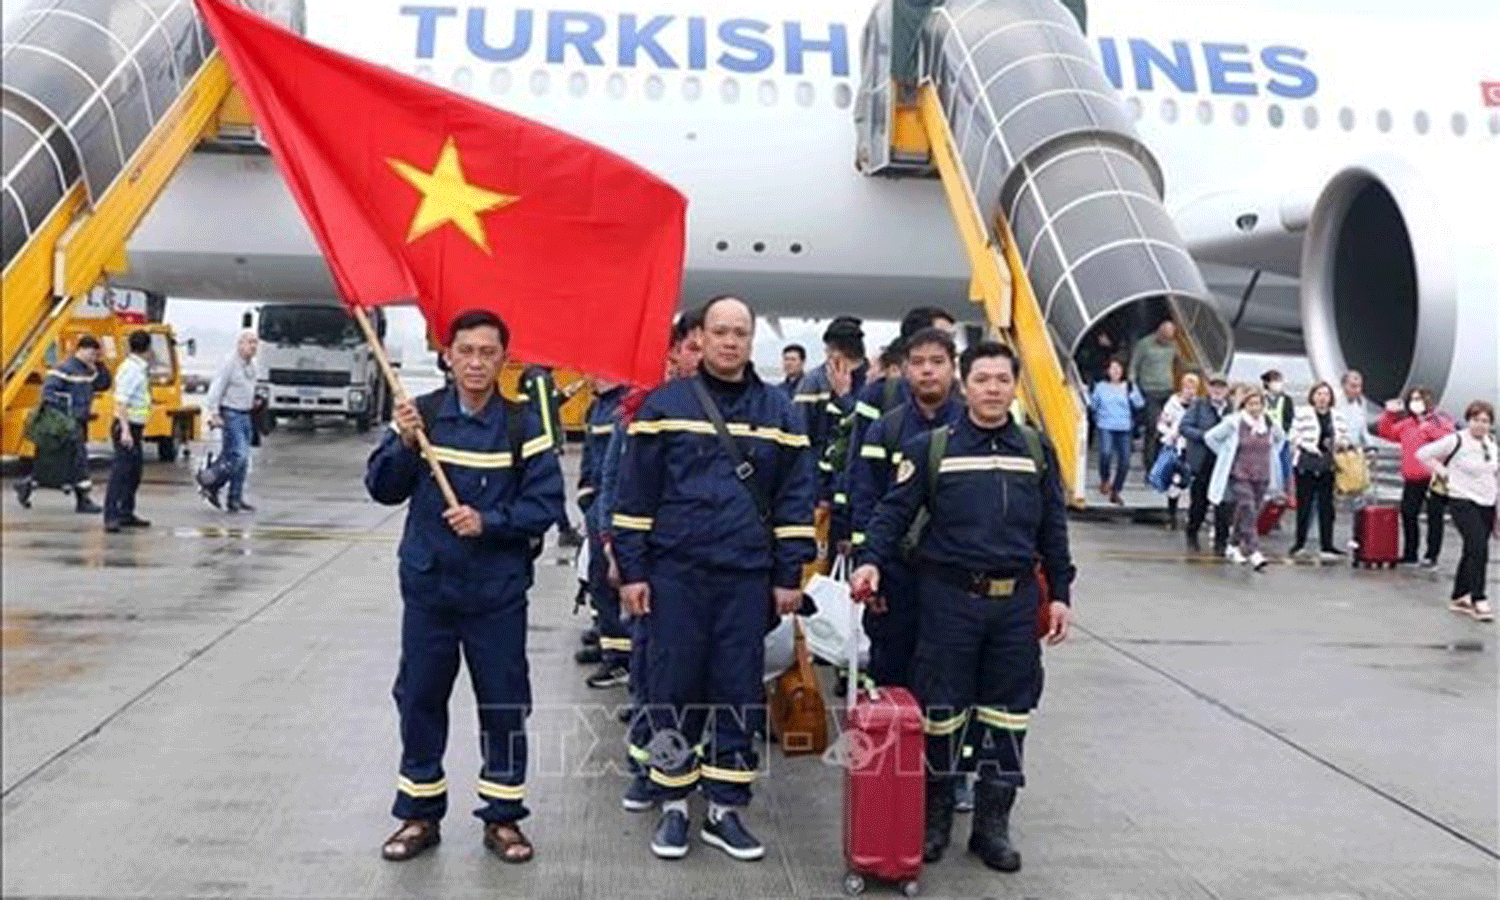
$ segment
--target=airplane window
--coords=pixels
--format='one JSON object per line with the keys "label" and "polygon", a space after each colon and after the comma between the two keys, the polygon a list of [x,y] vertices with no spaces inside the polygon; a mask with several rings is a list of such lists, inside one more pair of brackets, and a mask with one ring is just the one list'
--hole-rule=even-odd
{"label": "airplane window", "polygon": [[626,82],[624,76],[616,72],[608,78],[607,85],[607,91],[610,97],[614,99],[621,99],[625,96],[626,90]]}
{"label": "airplane window", "polygon": [[1377,129],[1383,133],[1387,133],[1393,128],[1393,120],[1392,115],[1389,110],[1382,109],[1377,112]]}
{"label": "airplane window", "polygon": [[506,68],[498,68],[493,71],[490,81],[491,92],[497,94],[504,94],[508,92],[511,86],[511,74]]}
{"label": "airplane window", "polygon": [[1176,101],[1172,98],[1168,97],[1161,100],[1160,113],[1162,118],[1165,122],[1172,123],[1177,120],[1178,110]]}
{"label": "airplane window", "polygon": [[842,109],[846,109],[852,104],[852,93],[848,83],[840,83],[835,87],[834,94],[835,107]]}
{"label": "airplane window", "polygon": [[647,97],[652,100],[659,100],[663,97],[665,89],[664,84],[660,76],[656,75],[651,75],[646,79],[645,86],[645,92]]}
{"label": "airplane window", "polygon": [[539,96],[545,94],[549,89],[550,78],[549,73],[544,70],[538,70],[533,72],[530,78],[530,88],[533,94]]}
{"label": "airplane window", "polygon": [[1340,110],[1339,119],[1341,127],[1346,131],[1352,131],[1355,125],[1355,113],[1350,107],[1345,107]]}
{"label": "airplane window", "polygon": [[1233,110],[1233,119],[1236,125],[1244,126],[1248,124],[1250,117],[1248,105],[1242,101],[1235,103]]}
{"label": "airplane window", "polygon": [[1414,127],[1417,133],[1425,135],[1429,132],[1430,123],[1428,114],[1424,111],[1419,111],[1414,114]]}
{"label": "airplane window", "polygon": [[1211,102],[1204,100],[1198,103],[1197,108],[1197,118],[1200,123],[1205,125],[1210,124],[1213,120],[1213,107]]}
{"label": "airplane window", "polygon": [[1319,122],[1319,114],[1317,108],[1313,106],[1304,107],[1303,116],[1304,126],[1310,130],[1317,129]]}
{"label": "airplane window", "polygon": [[587,76],[580,72],[574,72],[569,79],[569,91],[572,96],[577,97],[582,97],[587,93],[588,87]]}
{"label": "airplane window", "polygon": [[433,68],[428,65],[420,65],[415,68],[414,76],[425,81],[432,81],[435,77]]}
{"label": "airplane window", "polygon": [[701,97],[701,82],[699,78],[695,76],[690,76],[684,80],[682,85],[684,98],[688,100],[695,101]]}
{"label": "airplane window", "polygon": [[472,86],[473,76],[472,72],[468,66],[459,66],[453,73],[452,85],[455,90],[462,92],[467,92]]}
{"label": "airplane window", "polygon": [[1491,135],[1500,135],[1500,112],[1491,114],[1489,122],[1489,130]]}
{"label": "airplane window", "polygon": [[724,102],[729,103],[737,103],[740,93],[738,81],[732,78],[727,78],[722,82],[721,89],[721,96]]}
{"label": "airplane window", "polygon": [[810,82],[804,81],[798,84],[796,90],[796,98],[799,105],[806,107],[811,106],[815,100],[815,90],[813,86]]}
{"label": "airplane window", "polygon": [[1453,133],[1457,136],[1464,136],[1467,131],[1467,117],[1461,112],[1455,112],[1451,119],[1451,126]]}
{"label": "airplane window", "polygon": [[762,80],[758,87],[758,98],[760,103],[765,106],[771,106],[776,104],[778,99],[778,91],[777,86],[774,81],[768,80]]}
{"label": "airplane window", "polygon": [[1132,96],[1126,100],[1127,108],[1133,121],[1138,121],[1141,119],[1143,112],[1142,104],[1139,98]]}
{"label": "airplane window", "polygon": [[1271,126],[1275,128],[1279,128],[1283,126],[1285,119],[1284,111],[1279,104],[1272,104],[1268,109],[1268,121]]}

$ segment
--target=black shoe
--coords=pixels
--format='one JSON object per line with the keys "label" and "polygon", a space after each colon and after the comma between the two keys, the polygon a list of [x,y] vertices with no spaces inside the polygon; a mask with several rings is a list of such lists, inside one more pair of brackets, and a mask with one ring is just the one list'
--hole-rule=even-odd
{"label": "black shoe", "polygon": [[[81,514],[99,514],[103,512],[103,508],[93,502],[86,492],[75,493],[75,512]],[[130,524],[127,520],[121,524]]]}
{"label": "black shoe", "polygon": [[13,486],[19,502],[22,507],[27,509],[31,508],[31,498],[34,488],[33,482],[29,479],[24,479],[19,481],[15,482]]}
{"label": "black shoe", "polygon": [[687,855],[689,844],[689,823],[687,815],[680,810],[672,809],[663,814],[651,841],[652,852],[658,857],[664,859],[680,859]]}
{"label": "black shoe", "polygon": [[973,829],[968,846],[969,850],[977,855],[986,866],[1004,872],[1016,872],[1021,868],[1021,857],[1011,844],[1008,835],[1008,819],[1017,794],[1016,786],[993,781],[980,781],[976,788],[976,808],[973,820]]}
{"label": "black shoe", "polygon": [[105,532],[112,533],[117,533],[121,531],[121,525],[116,522],[106,521],[103,527]]}
{"label": "black shoe", "polygon": [[147,528],[151,526],[151,521],[132,515],[121,520],[119,524],[124,527],[131,528]]}
{"label": "black shoe", "polygon": [[933,863],[940,861],[949,844],[955,809],[955,791],[951,778],[928,778],[926,785],[923,855],[924,862]]}
{"label": "black shoe", "polygon": [[253,513],[257,509],[252,505],[243,501],[230,501],[227,508],[229,513],[240,513],[238,512]]}
{"label": "black shoe", "polygon": [[217,489],[211,489],[200,486],[199,493],[211,506],[217,510],[222,510],[222,504]]}
{"label": "black shoe", "polygon": [[575,653],[575,662],[581,665],[599,665],[602,661],[602,651],[596,646],[588,646],[582,648]]}
{"label": "black shoe", "polygon": [[760,860],[764,855],[764,847],[743,825],[736,810],[731,809],[722,812],[717,823],[706,819],[699,836],[705,842],[722,850],[735,859],[745,861]]}
{"label": "black shoe", "polygon": [[592,646],[597,647],[599,644],[599,632],[597,628],[590,628],[582,633],[580,637],[580,643],[584,646]]}
{"label": "black shoe", "polygon": [[598,689],[606,689],[626,685],[629,681],[629,669],[623,666],[608,664],[603,664],[600,670],[586,679],[586,685],[591,688]]}
{"label": "black shoe", "polygon": [[633,776],[622,796],[621,801],[623,809],[632,812],[644,812],[656,806],[656,797],[648,776],[642,772]]}
{"label": "black shoe", "polygon": [[616,720],[622,724],[629,724],[635,717],[637,709],[634,705],[626,705],[619,708],[616,713]]}
{"label": "black shoe", "polygon": [[1185,532],[1185,542],[1187,551],[1191,553],[1202,553],[1201,543],[1198,534],[1194,532]]}

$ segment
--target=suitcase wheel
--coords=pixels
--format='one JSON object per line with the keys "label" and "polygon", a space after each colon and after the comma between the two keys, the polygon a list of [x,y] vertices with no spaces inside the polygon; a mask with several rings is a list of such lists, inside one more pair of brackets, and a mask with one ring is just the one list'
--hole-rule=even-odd
{"label": "suitcase wheel", "polygon": [[907,897],[917,897],[920,893],[920,886],[917,880],[911,880],[903,883],[901,887],[903,895]]}
{"label": "suitcase wheel", "polygon": [[846,895],[851,896],[857,896],[863,893],[865,889],[865,882],[862,876],[854,872],[850,872],[845,875],[843,882],[843,890]]}

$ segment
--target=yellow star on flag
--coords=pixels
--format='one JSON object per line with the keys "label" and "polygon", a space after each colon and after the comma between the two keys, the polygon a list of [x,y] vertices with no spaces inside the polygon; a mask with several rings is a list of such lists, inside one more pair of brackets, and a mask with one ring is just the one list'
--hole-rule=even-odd
{"label": "yellow star on flag", "polygon": [[411,223],[407,239],[408,244],[445,223],[451,223],[488,255],[490,250],[479,216],[483,212],[515,202],[519,198],[484,189],[468,182],[465,178],[455,140],[450,136],[445,143],[433,170],[429,173],[400,159],[388,158],[387,163],[422,194],[422,198]]}

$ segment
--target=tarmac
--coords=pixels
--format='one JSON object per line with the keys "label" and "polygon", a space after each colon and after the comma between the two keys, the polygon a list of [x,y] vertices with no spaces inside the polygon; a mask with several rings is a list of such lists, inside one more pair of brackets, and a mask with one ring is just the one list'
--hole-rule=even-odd
{"label": "tarmac", "polygon": [[[249,495],[258,512],[236,516],[210,510],[190,488],[190,463],[149,464],[138,507],[151,529],[110,535],[57,492],[38,492],[31,511],[0,495],[0,551],[3,555],[3,894],[7,897],[146,898],[808,898],[841,896],[842,772],[835,766],[768,747],[747,822],[768,846],[764,861],[740,863],[697,841],[685,861],[657,861],[647,847],[655,816],[620,809],[622,728],[612,716],[624,690],[590,691],[572,657],[586,618],[574,613],[571,553],[548,544],[531,599],[529,651],[534,693],[528,832],[538,851],[532,865],[506,866],[482,849],[472,788],[478,765],[472,695],[463,677],[455,689],[448,766],[452,802],[441,847],[407,864],[381,861],[399,753],[391,688],[399,648],[395,553],[404,511],[375,505],[362,490],[363,461],[376,435],[278,430],[257,453]],[[1027,741],[1028,782],[1013,819],[1025,869],[1011,876],[989,871],[964,852],[969,817],[960,815],[950,856],[921,875],[924,897],[1282,900],[1488,900],[1497,896],[1497,666],[1495,628],[1445,609],[1458,542],[1452,531],[1438,571],[1282,563],[1287,535],[1269,538],[1276,564],[1262,574],[1182,552],[1180,536],[1155,526],[1080,517],[1070,525],[1079,570],[1073,638],[1045,652],[1048,685]],[[870,896],[900,895],[874,884]]]}

